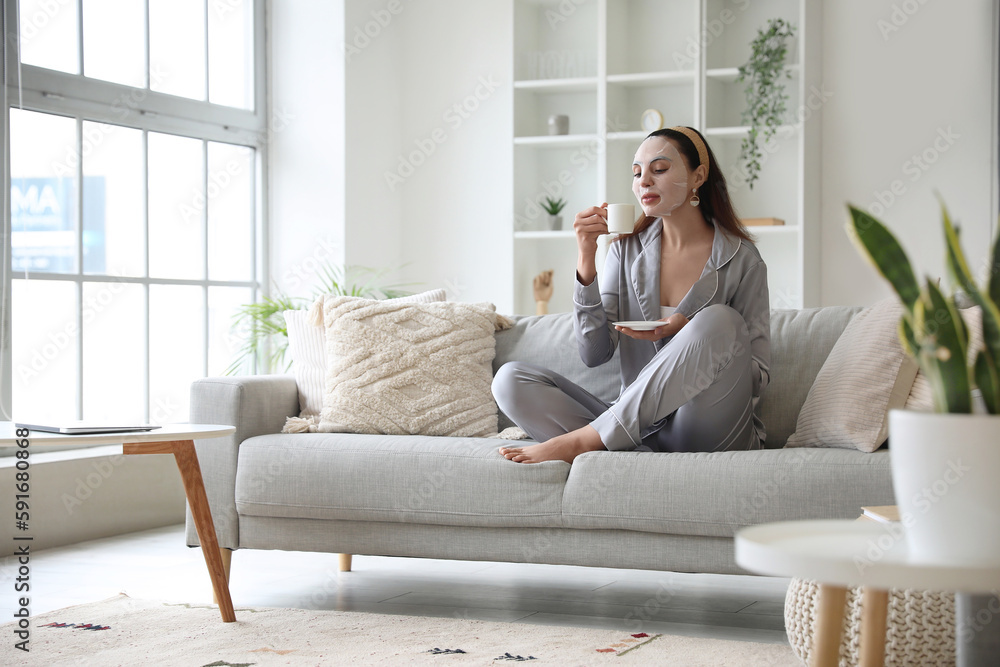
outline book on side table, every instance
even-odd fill
[[[860,518],[881,523],[890,523],[899,522],[900,518],[898,506],[894,505],[888,505],[886,506],[872,506],[862,507],[862,513]]]

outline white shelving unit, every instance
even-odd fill
[[[556,270],[550,312],[571,311],[576,245],[571,228],[575,212],[599,202],[632,202],[631,161],[645,134],[638,122],[644,109],[659,109],[666,125],[689,125],[703,131],[728,181],[731,196],[742,218],[773,217],[785,220],[785,226],[751,228],[768,267],[772,308],[796,308],[818,305],[819,245],[819,110],[806,103],[820,86],[819,0],[512,0],[514,16],[514,192],[513,245],[515,312],[534,314],[531,278],[546,269]],[[796,26],[796,35],[789,52],[787,123],[767,147],[760,177],[751,190],[746,184],[736,160],[747,128],[740,125],[745,104],[743,84],[736,82],[739,66],[749,58],[751,41],[769,19],[781,17]],[[567,199],[562,230],[551,231],[540,205],[547,196]],[[570,135],[548,136],[547,120],[552,113],[570,116]]]

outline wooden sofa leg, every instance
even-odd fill
[[[220,553],[227,585],[229,584],[230,578],[232,555],[233,551],[225,548],[220,548]],[[217,595],[213,592],[213,603],[218,604]]]
[[[344,572],[350,572],[352,565],[352,554],[345,554],[341,553],[343,554],[338,554],[339,558],[339,571]]]

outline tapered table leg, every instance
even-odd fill
[[[888,591],[865,586],[863,590],[861,620],[860,649],[860,667],[884,667],[885,644],[887,625]]]
[[[215,530],[193,439],[180,441],[148,443],[144,442],[123,444],[123,453],[127,455],[136,454],[173,454],[180,472],[188,501],[221,615],[224,622],[234,622],[236,618]]]
[[[839,653],[846,603],[846,588],[841,586],[821,584],[819,592],[817,622],[814,631],[813,644],[810,663],[811,667],[837,667],[839,660]]]

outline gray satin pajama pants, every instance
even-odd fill
[[[711,305],[702,310],[661,349],[613,404],[608,404],[561,375],[535,365],[511,361],[499,369],[493,382],[493,394],[501,411],[539,443],[590,424],[597,430],[607,450],[638,450],[664,452],[757,449],[761,446],[753,424],[751,358],[747,327],[740,313],[725,305]]]

